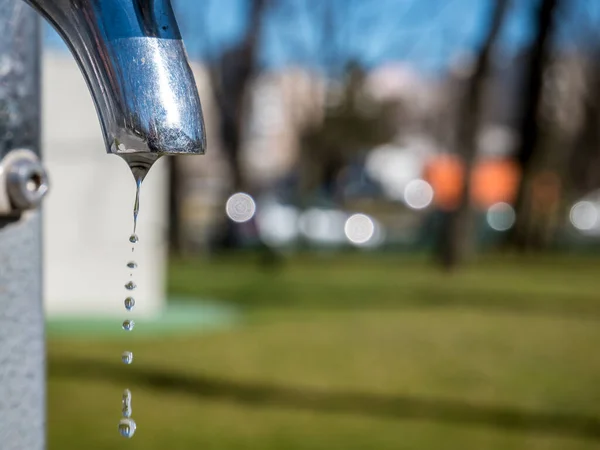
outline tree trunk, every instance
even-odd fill
[[[531,181],[535,166],[537,155],[540,127],[538,120],[538,112],[541,100],[543,85],[543,76],[549,53],[549,42],[553,28],[554,13],[558,4],[559,0],[541,0],[537,18],[537,33],[532,47],[526,79],[523,110],[519,132],[520,142],[516,157],[521,169],[521,177],[515,205],[516,215],[516,222],[508,236],[508,245],[520,251],[524,251],[531,247],[530,219],[531,201]]]
[[[600,186],[600,99],[600,67],[598,63],[600,55],[600,47],[593,52],[593,61],[588,71],[587,78],[588,93],[583,100],[583,123],[573,141],[568,164],[570,187],[575,195],[579,197],[586,194]]]
[[[508,0],[498,0],[492,16],[489,31],[477,59],[475,67],[467,86],[467,91],[459,111],[455,148],[464,165],[460,203],[454,210],[444,213],[442,217],[442,227],[437,247],[437,259],[445,270],[452,270],[463,260],[467,251],[472,234],[472,215],[470,201],[470,175],[477,153],[477,134],[479,127],[482,94],[489,69],[492,50],[500,30],[508,5]]]
[[[226,52],[212,68],[211,75],[220,122],[220,140],[231,174],[231,185],[233,192],[250,191],[244,180],[243,172],[240,162],[240,155],[244,122],[247,116],[246,105],[248,89],[256,74],[258,48],[264,12],[268,4],[268,0],[252,0],[248,27],[246,33],[237,46]],[[227,220],[214,240],[213,247],[220,248],[234,248],[238,246],[239,240],[237,233],[238,227]]]

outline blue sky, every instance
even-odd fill
[[[261,49],[261,60],[266,67],[277,67],[293,63],[319,66],[325,49],[336,48],[342,57],[353,56],[369,67],[391,60],[408,62],[421,72],[437,73],[445,69],[453,56],[460,52],[476,48],[480,43],[486,29],[494,0],[278,0],[283,7],[272,9],[266,19]],[[238,40],[246,25],[248,0],[171,0],[191,59],[201,60],[218,53]],[[511,9],[501,34],[501,49],[508,54],[516,52],[528,42],[532,34],[531,23],[533,9],[539,0],[513,0]],[[582,22],[600,25],[600,0],[563,0],[558,39],[562,46],[572,44]],[[332,2],[333,39],[324,44],[320,34],[321,16],[317,8],[327,2]],[[56,33],[46,24],[45,31],[46,44],[50,47],[65,49]]]

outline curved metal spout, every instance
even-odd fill
[[[130,165],[137,163],[150,166],[159,156],[166,154],[203,154],[206,146],[205,130],[199,96],[176,21],[169,0],[25,0],[52,24],[66,42],[80,66],[93,97],[101,124],[107,151],[124,157]]]

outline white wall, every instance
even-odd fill
[[[134,270],[134,280],[139,287],[132,294],[136,299],[136,315],[148,316],[159,313],[164,306],[167,233],[167,186],[165,161],[159,160],[150,172],[142,188],[138,233],[140,240],[132,256],[128,238],[132,230],[135,185],[129,168],[121,158],[106,154],[96,113],[85,82],[72,57],[68,54],[47,54],[43,64],[43,148],[46,167],[49,173],[51,190],[44,204],[44,260],[45,308],[49,316],[67,315],[124,317],[123,299],[128,295],[123,285],[129,280],[130,270],[126,268],[126,262],[132,258],[138,262],[138,268]]]

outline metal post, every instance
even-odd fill
[[[3,214],[0,218],[0,449],[5,450],[39,450],[45,448],[45,360],[42,286],[41,210],[35,209],[10,215]],[[23,0],[0,0],[0,161],[15,149],[25,149],[40,157],[40,41],[39,20],[37,15]],[[32,182],[40,179],[28,172]],[[20,177],[23,172],[18,171],[14,172]],[[29,190],[37,188],[26,185]],[[14,206],[17,198],[12,196]]]

